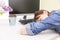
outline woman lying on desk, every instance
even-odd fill
[[[56,32],[60,34],[60,10],[55,10],[51,12],[50,13],[49,18],[47,15],[47,19],[45,14],[43,18],[43,15],[42,18],[45,19],[40,21],[29,23],[24,27],[20,30],[22,30],[21,33],[22,34],[34,35],[38,34],[43,31],[48,29],[52,29],[56,31]],[[42,13],[44,13],[48,14],[49,13],[45,11]]]

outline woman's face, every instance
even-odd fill
[[[39,18],[36,20],[39,21],[43,20],[48,17],[48,12],[47,11],[43,11],[43,14],[38,15]]]

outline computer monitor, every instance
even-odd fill
[[[16,14],[21,13],[33,13],[38,10],[39,10],[39,0],[9,0],[9,4],[13,9],[13,11],[9,13],[18,13]]]

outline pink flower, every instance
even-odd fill
[[[3,6],[5,7],[1,7],[6,11],[9,11],[10,12],[14,10],[9,6]]]

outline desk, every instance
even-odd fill
[[[18,22],[18,19],[16,25],[14,26],[9,26],[8,21],[6,20],[3,21],[8,23],[4,23],[3,25],[0,25],[0,40],[52,40],[59,36],[59,35],[54,32],[50,30],[48,30],[35,36],[22,35],[20,35],[20,30],[23,25]]]

